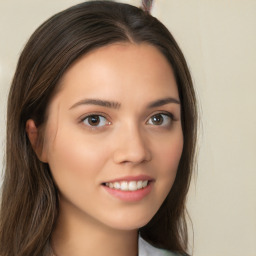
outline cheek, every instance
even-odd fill
[[[183,148],[183,136],[181,132],[176,135],[168,140],[169,139],[167,139],[158,145],[157,149],[155,154],[157,155],[158,162],[166,172],[167,175],[171,173],[176,173],[181,156]]]
[[[90,185],[94,185],[97,181],[97,175],[99,173],[107,158],[107,152],[103,147],[99,147],[91,140],[87,138],[85,139],[81,136],[77,136],[77,134],[62,130],[57,132],[58,133],[54,141],[49,148],[48,152],[48,156],[50,168],[54,178],[58,186],[73,187],[74,189],[78,189],[78,184],[82,183],[84,184],[90,181]],[[82,187],[88,187],[87,185]]]
[[[183,143],[178,142],[169,146],[168,145],[162,150],[162,154],[160,156],[162,164],[163,163],[167,166],[169,166],[169,169],[172,171],[176,170],[178,166],[181,156],[183,148]]]
[[[155,147],[154,153],[156,157],[155,168],[157,170],[158,176],[156,189],[156,193],[161,200],[163,201],[166,197],[171,189],[175,179],[178,167],[182,152],[183,148],[183,137],[182,133],[178,133],[174,135],[176,136],[171,136],[165,140],[161,140],[161,143],[158,143],[158,146]]]

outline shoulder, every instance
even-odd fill
[[[162,249],[157,248],[153,246],[140,237],[139,238],[139,256],[179,256],[178,254]]]

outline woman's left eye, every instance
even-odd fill
[[[106,118],[100,115],[91,115],[86,117],[82,120],[85,125],[92,127],[101,127],[109,124],[111,122],[108,122]]]
[[[160,114],[156,114],[151,117],[150,118],[147,123],[148,124],[158,126],[166,126],[171,125],[173,118],[171,114],[170,114],[158,113]]]

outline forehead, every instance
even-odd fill
[[[120,43],[116,43],[108,45],[95,49],[81,57],[71,65],[71,67],[67,70],[61,80],[65,80],[69,79],[69,77],[79,73],[79,69],[78,67],[86,69],[89,72],[97,72],[107,70],[109,66],[109,68],[114,67],[116,70],[119,66],[120,70],[126,68],[125,72],[130,73],[136,69],[137,71],[148,71],[148,74],[165,73],[169,73],[172,69],[171,66],[165,56],[154,46],[149,44],[143,43],[139,44],[127,43],[118,42]],[[141,75],[145,75],[146,72],[141,73]],[[128,65],[133,64],[132,67]]]
[[[62,78],[60,84],[60,94],[64,94],[69,98],[82,96],[95,97],[103,97],[107,98],[118,97],[122,100],[132,92],[134,97],[153,97],[153,93],[157,97],[167,96],[178,97],[177,87],[172,68],[165,56],[155,47],[148,44],[117,43],[105,46],[92,51],[78,59],[65,73]]]

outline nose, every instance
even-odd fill
[[[150,149],[150,144],[145,134],[143,131],[140,131],[139,127],[135,127],[135,125],[131,127],[127,127],[124,129],[122,129],[116,137],[116,140],[114,153],[113,158],[114,156],[114,162],[117,164],[124,163],[128,163],[133,165],[137,165],[141,163],[150,161],[152,158],[151,150]]]

